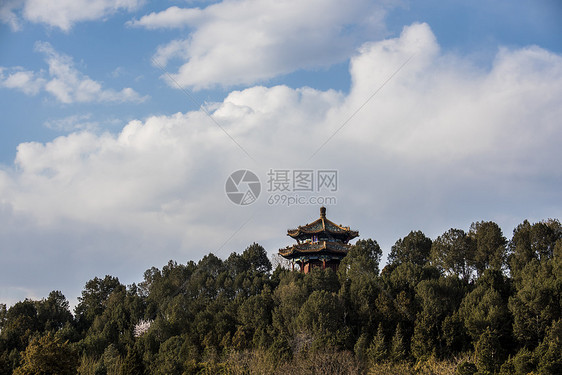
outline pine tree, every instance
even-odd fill
[[[75,374],[77,366],[77,358],[68,342],[62,342],[62,340],[50,331],[48,334],[38,339],[32,341],[28,346],[22,355],[23,359],[22,365],[15,370],[14,374],[23,375],[27,375],[58,374],[62,375],[69,374]]]
[[[379,323],[377,333],[369,347],[367,354],[368,359],[371,363],[375,363],[384,362],[387,358],[388,353],[387,346],[385,340],[385,336],[383,328],[382,323]]]
[[[475,349],[476,363],[479,371],[483,373],[495,373],[503,362],[500,343],[496,332],[488,327],[480,337],[476,345]]]
[[[407,353],[405,341],[402,329],[401,324],[398,324],[391,342],[390,356],[392,360],[398,362],[406,358]]]
[[[139,352],[136,348],[128,348],[127,354],[121,368],[121,375],[141,375],[145,373],[145,370],[141,354]]]

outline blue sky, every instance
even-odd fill
[[[273,206],[267,203],[266,179],[268,170],[338,170],[337,203],[328,206],[328,217],[359,230],[363,238],[377,239],[386,254],[395,241],[418,228],[434,239],[452,226],[467,230],[474,220],[495,220],[509,238],[514,227],[525,219],[533,221],[561,217],[562,152],[558,144],[562,131],[562,5],[557,1],[337,1],[171,1],[113,0],[73,1],[7,0],[0,5],[0,254],[0,302],[10,303],[27,297],[40,298],[58,288],[74,303],[87,279],[112,273],[126,283],[141,281],[144,269],[165,264],[171,258],[183,263],[213,252],[224,258],[258,240],[271,254],[291,241],[284,235],[287,228],[312,221],[318,216],[318,205]],[[223,186],[230,172],[249,168],[261,178],[263,195],[253,205],[238,207],[227,199]]]

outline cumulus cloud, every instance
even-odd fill
[[[0,87],[20,90],[21,91],[28,95],[37,95],[43,86],[44,87],[46,80],[35,73],[31,71],[27,71],[20,67],[16,67],[11,69],[0,68]],[[4,70],[8,70],[11,72],[4,76]]]
[[[71,29],[74,24],[78,22],[102,19],[111,15],[119,11],[132,11],[139,8],[144,2],[143,0],[59,0],[55,1],[43,0],[7,0],[0,3],[0,21],[9,25],[14,30],[19,30],[21,27],[21,17],[33,23],[41,23],[67,31]]]
[[[159,64],[166,65],[171,59],[178,59],[181,65],[177,73],[171,76],[180,84],[199,89],[220,85],[226,86],[253,83],[300,69],[322,68],[347,59],[351,52],[363,41],[380,37],[384,29],[383,19],[386,7],[393,5],[393,1],[374,2],[363,0],[345,3],[337,0],[289,1],[280,2],[273,0],[260,1],[240,0],[217,3],[202,9],[171,7],[161,12],[149,14],[137,20],[129,21],[130,26],[152,29],[163,28],[193,28],[189,38],[174,40],[158,48],[155,57]]]
[[[24,71],[22,67],[8,68],[0,68],[0,87],[17,89],[29,95],[35,95],[43,90],[51,94],[59,101],[63,103],[86,102],[143,102],[148,97],[141,97],[133,88],[125,88],[120,91],[116,91],[112,89],[104,89],[101,83],[93,80],[76,69],[71,57],[57,52],[48,42],[36,42],[36,50],[45,55],[45,60],[48,65],[48,75],[43,72]],[[11,73],[4,74],[4,70]]]
[[[61,259],[57,271],[76,289],[67,294],[75,297],[87,279],[112,272],[127,282],[138,281],[146,267],[163,265],[170,258],[179,260],[196,259],[211,251],[225,257],[257,240],[271,252],[287,244],[285,229],[314,219],[318,214],[316,206],[283,207],[267,205],[267,173],[269,169],[335,169],[339,171],[338,205],[328,207],[328,216],[359,230],[363,238],[376,238],[387,252],[397,239],[418,228],[434,238],[452,226],[467,229],[473,220],[495,220],[508,232],[526,218],[533,220],[562,216],[560,205],[561,161],[562,57],[541,48],[501,49],[487,71],[458,56],[442,53],[428,25],[415,24],[406,28],[400,37],[362,45],[351,61],[352,86],[349,94],[303,88],[257,86],[230,93],[223,101],[209,106],[213,120],[200,110],[131,121],[118,134],[78,131],[46,143],[20,143],[14,167],[0,170],[0,238],[6,249],[0,271],[0,286],[12,278],[19,281],[27,271],[30,281],[45,271],[40,266],[42,259]],[[250,207],[232,205],[224,193],[225,180],[232,171],[248,167],[260,176],[264,196]],[[310,160],[310,156],[362,105],[362,109]],[[255,160],[250,160],[215,123],[219,123]],[[375,96],[371,96],[406,60],[411,59]],[[20,285],[37,290],[39,283],[28,281]]]

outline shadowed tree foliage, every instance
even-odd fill
[[[75,374],[77,366],[77,358],[68,342],[64,342],[52,332],[48,332],[46,335],[38,339],[32,340],[22,355],[23,364],[14,371],[14,375],[55,375],[53,374],[68,375]]]
[[[475,252],[475,240],[469,236],[461,229],[450,229],[433,242],[431,250],[431,259],[433,264],[449,275],[455,275],[467,282],[472,277]]]
[[[556,242],[562,238],[562,230],[560,222],[557,220],[548,219],[550,220],[531,224],[526,220],[514,230],[512,239],[509,243],[510,254],[508,258],[509,265],[512,277],[518,282],[521,280],[521,274],[526,265],[532,260],[544,261],[552,258],[556,246]]]
[[[79,303],[75,310],[78,325],[80,329],[87,330],[94,320],[96,316],[98,316],[104,311],[106,301],[116,288],[125,288],[119,281],[118,278],[106,275],[104,279],[97,278],[97,277],[87,282],[85,288],[82,292],[81,297],[78,297]]]
[[[481,373],[486,373],[493,374],[499,369],[504,360],[504,355],[502,347],[495,332],[488,327],[487,327],[476,343],[475,348],[476,365]]]
[[[388,260],[390,264],[398,264],[410,262],[417,265],[425,265],[429,260],[432,244],[432,240],[428,238],[420,231],[412,231],[407,236],[402,239],[399,239],[392,247]]]
[[[342,261],[340,265],[340,273],[345,277],[352,278],[359,274],[369,273],[373,275],[377,275],[379,271],[379,266],[382,255],[382,251],[378,243],[374,240],[370,239],[358,240],[351,248],[347,255]]]
[[[556,219],[532,224],[524,222],[515,229],[506,254],[506,241],[498,225],[492,222],[474,222],[467,233],[459,229],[451,229],[432,241],[419,231],[412,231],[392,247],[387,265],[379,272],[382,250],[375,240],[358,240],[343,260],[338,271],[314,269],[307,275],[278,267],[273,272],[265,249],[254,242],[241,253],[231,253],[225,261],[213,254],[182,264],[171,260],[161,268],[150,267],[139,284],[122,285],[116,277],[94,278],[86,283],[73,317],[69,310],[69,304],[60,291],[52,291],[48,297],[37,301],[26,299],[10,307],[0,304],[0,375],[16,373],[29,374],[75,373],[80,374],[299,374],[318,373],[367,374],[557,374],[561,372],[562,313],[562,244],[560,224]]]
[[[470,228],[469,235],[476,244],[474,255],[474,265],[479,276],[487,269],[490,268],[497,270],[502,270],[506,264],[507,258],[506,248],[507,242],[500,228],[496,223],[490,221],[486,222],[482,221],[473,223]]]

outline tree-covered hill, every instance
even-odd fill
[[[39,301],[26,299],[11,306],[0,305],[0,374],[389,374],[562,374],[562,226],[557,219],[532,224],[526,221],[516,227],[509,242],[496,223],[474,222],[467,231],[452,228],[433,240],[417,230],[395,242],[384,268],[380,263],[382,252],[376,240],[358,240],[337,271],[316,269],[306,275],[277,266],[274,271],[264,248],[254,243],[240,254],[232,253],[225,261],[210,253],[199,261],[181,264],[171,261],[160,269],[153,267],[144,273],[144,281],[126,287],[115,277],[95,278],[87,282],[73,315],[65,298],[58,290]]]

